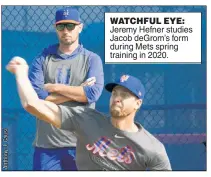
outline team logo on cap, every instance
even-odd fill
[[[124,82],[128,80],[129,76],[128,75],[124,75],[120,78],[120,82]]]
[[[63,14],[66,18],[69,14],[69,13],[68,9],[66,10],[64,10]]]

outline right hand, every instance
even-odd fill
[[[27,63],[23,58],[19,57],[13,57],[9,63],[7,64],[6,69],[10,72],[14,74],[18,74],[19,73],[24,74],[28,74],[28,68],[29,68]]]

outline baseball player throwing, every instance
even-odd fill
[[[28,78],[28,66],[25,60],[18,57],[16,57],[11,60],[7,66],[7,70],[15,75],[17,83],[18,91],[22,105],[26,111],[40,119],[59,128],[76,132],[77,137],[76,156],[76,163],[78,170],[162,170],[171,170],[170,162],[163,144],[159,141],[142,126],[138,123],[134,122],[135,115],[141,106],[144,97],[145,91],[141,81],[134,77],[129,75],[124,75],[117,82],[108,84],[104,87],[110,92],[112,92],[110,100],[110,110],[111,116],[110,118],[103,114],[93,109],[83,106],[72,107],[61,105],[57,105],[54,103],[39,99]]]

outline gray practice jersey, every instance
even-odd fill
[[[171,170],[171,166],[165,149],[164,145],[138,123],[139,131],[134,133],[135,132],[128,132],[122,131],[116,128],[110,123],[110,119],[106,116],[96,110],[85,107],[80,106],[74,107],[69,107],[60,105],[59,107],[61,112],[61,129],[75,131],[77,136],[76,160],[77,168],[80,170],[147,170]]]

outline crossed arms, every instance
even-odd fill
[[[45,100],[48,101],[52,102],[56,104],[59,104],[64,102],[73,101],[82,102],[87,103],[88,101],[86,96],[84,90],[83,86],[89,86],[93,85],[96,81],[97,80],[93,77],[94,78],[90,78],[91,80],[87,82],[88,81],[86,81],[79,86],[69,86],[62,84],[45,84],[44,86],[45,90],[46,90],[50,93],[52,93],[48,96],[47,96]]]
[[[90,78],[95,77],[96,81],[94,85],[90,85],[90,87],[84,86],[86,85],[76,86],[69,86],[62,84],[44,84],[44,76],[43,65],[45,58],[45,54],[43,53],[39,57],[35,58],[30,68],[29,77],[33,87],[38,95],[38,97],[44,100],[50,101],[55,103],[58,104],[69,101],[74,101],[86,103],[92,103],[97,101],[101,94],[103,89],[104,81],[104,76],[103,71],[102,62],[99,56],[95,55],[91,55],[89,61],[89,69],[87,74],[87,78]]]

